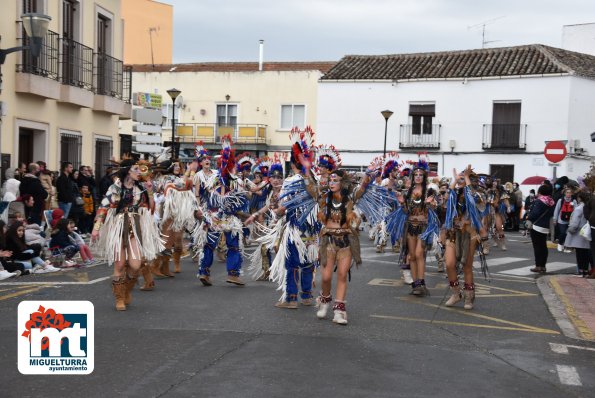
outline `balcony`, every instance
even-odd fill
[[[235,126],[219,126],[215,123],[211,124],[205,123],[180,123],[176,125],[176,138],[181,143],[189,143],[194,144],[195,142],[202,141],[206,144],[220,144],[222,136],[230,135],[234,144],[239,145],[241,150],[249,150],[264,149],[267,143],[266,134],[267,125],[258,124],[239,124]]]
[[[120,115],[122,119],[131,119],[131,68],[129,67],[124,68],[122,61],[103,53],[94,53],[93,72],[93,78],[95,95],[93,109],[99,111]]]
[[[94,103],[93,84],[93,50],[89,47],[70,39],[60,38],[60,44],[61,54],[60,58],[62,87],[61,88],[61,101],[70,103],[88,108],[92,108]]]
[[[15,82],[15,92],[31,94],[50,99],[60,99],[59,68],[59,35],[55,32],[48,30],[46,36],[43,40],[40,55],[37,57],[33,57],[30,50],[26,49],[21,52],[21,63],[16,65],[17,72]],[[22,27],[18,26],[21,33],[19,45],[26,46],[30,44],[30,40],[24,33]]]
[[[418,125],[409,124],[400,126],[399,149],[440,149],[440,138],[441,126],[440,124],[424,125]]]
[[[527,124],[483,124],[483,130],[482,149],[496,151],[500,150],[515,151],[522,151],[526,150],[526,138]]]

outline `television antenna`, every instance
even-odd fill
[[[482,49],[485,48],[486,44],[488,44],[500,41],[501,40],[486,40],[486,26],[493,23],[498,20],[499,20],[506,17],[504,16],[500,16],[498,17],[484,21],[480,23],[473,25],[467,27],[468,30],[474,29],[481,28],[482,32]]]

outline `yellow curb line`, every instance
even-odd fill
[[[21,290],[17,292],[10,294],[0,296],[0,301],[20,296],[29,293],[34,292],[50,286],[42,285],[44,286],[41,286],[25,290]]]
[[[584,339],[590,340],[594,340],[595,338],[592,331],[587,327],[585,323],[580,317],[577,313],[575,309],[571,304],[568,298],[559,284],[555,278],[551,278],[549,282],[551,286],[554,290],[566,308],[566,312],[570,320],[573,324],[575,328]]]

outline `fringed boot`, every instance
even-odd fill
[[[330,304],[332,301],[332,295],[330,294],[327,296],[323,296],[322,291],[318,297],[317,296],[316,303],[317,308],[318,306],[317,317],[320,319],[324,319],[327,315],[328,309],[330,308]]]
[[[449,281],[450,287],[452,293],[449,299],[446,301],[445,306],[449,307],[453,306],[462,300],[462,295],[459,282],[460,281],[456,280],[454,281]]]
[[[181,272],[181,268],[180,261],[182,253],[182,248],[175,248],[173,253],[174,273],[179,273]]]
[[[261,255],[261,262],[263,273],[255,280],[258,281],[267,281],[269,277],[270,273],[269,268],[270,270],[270,260],[268,250],[265,245],[261,245],[260,249]]]
[[[469,310],[473,309],[475,296],[475,288],[474,284],[470,284],[466,283],[464,285],[464,309]]]
[[[116,310],[121,311],[125,311],[126,309],[125,299],[126,293],[126,277],[120,277],[112,280],[112,290],[115,300],[115,304]]]
[[[347,319],[347,315],[344,301],[341,301],[335,300],[335,305],[333,306],[334,316],[332,321],[337,324],[342,325],[347,325],[348,321]]]
[[[144,284],[143,285],[140,289],[142,291],[151,291],[154,289],[155,285],[153,275],[149,266],[147,262],[143,262],[143,265],[140,270],[144,280]]]
[[[138,277],[139,276],[135,276],[131,277],[127,275],[125,282],[126,289],[125,290],[125,296],[124,301],[125,305],[130,305],[132,301],[132,292],[137,281]]]
[[[151,270],[152,274],[157,277],[161,278],[165,278],[166,276],[161,271],[162,257],[164,256],[158,255],[153,261],[152,259]]]
[[[162,274],[166,277],[174,277],[174,276],[171,272],[169,267],[170,261],[171,256],[162,256],[161,259],[161,265],[160,270]]]

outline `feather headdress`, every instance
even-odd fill
[[[338,151],[333,145],[325,145],[321,144],[316,147],[315,148],[317,159],[317,167],[324,167],[331,171],[338,169],[341,165],[342,160]]]
[[[256,160],[252,170],[252,172],[256,174],[256,173],[260,174],[264,177],[268,176],[272,161],[271,160],[268,156],[264,156],[263,158],[260,158]]]
[[[388,178],[389,174],[396,168],[397,169],[400,167],[398,154],[395,152],[391,152],[387,154],[388,155],[384,158],[383,165],[383,178]]]
[[[206,157],[209,157],[209,153],[207,149],[205,148],[204,147],[203,141],[198,141],[195,145],[195,155],[196,159],[200,162]]]
[[[225,183],[229,182],[230,177],[233,173],[236,164],[235,157],[235,151],[232,147],[232,141],[230,135],[226,135],[221,138],[222,151],[221,149],[219,160],[218,158],[218,168],[220,172],[220,176]]]
[[[281,160],[279,157],[275,156],[270,166],[269,175],[269,177],[275,176],[276,177],[283,178],[283,168]]]
[[[384,164],[384,159],[382,156],[378,156],[374,158],[373,158],[368,167],[367,170],[368,173],[377,173],[381,175]]]
[[[306,168],[312,166],[313,156],[312,150],[314,143],[314,136],[315,134],[309,125],[301,132],[298,127],[293,127],[289,135],[290,141],[292,143],[291,152],[291,162],[300,168],[305,173]]]
[[[410,161],[406,162],[411,165],[411,169],[414,170],[420,169],[427,173],[428,172],[430,171],[428,154],[425,152],[422,152],[418,153],[418,161]]]
[[[240,155],[239,155],[237,163],[237,169],[238,171],[242,171],[246,170],[251,171],[254,166],[256,163],[255,159],[247,152],[245,152]]]

